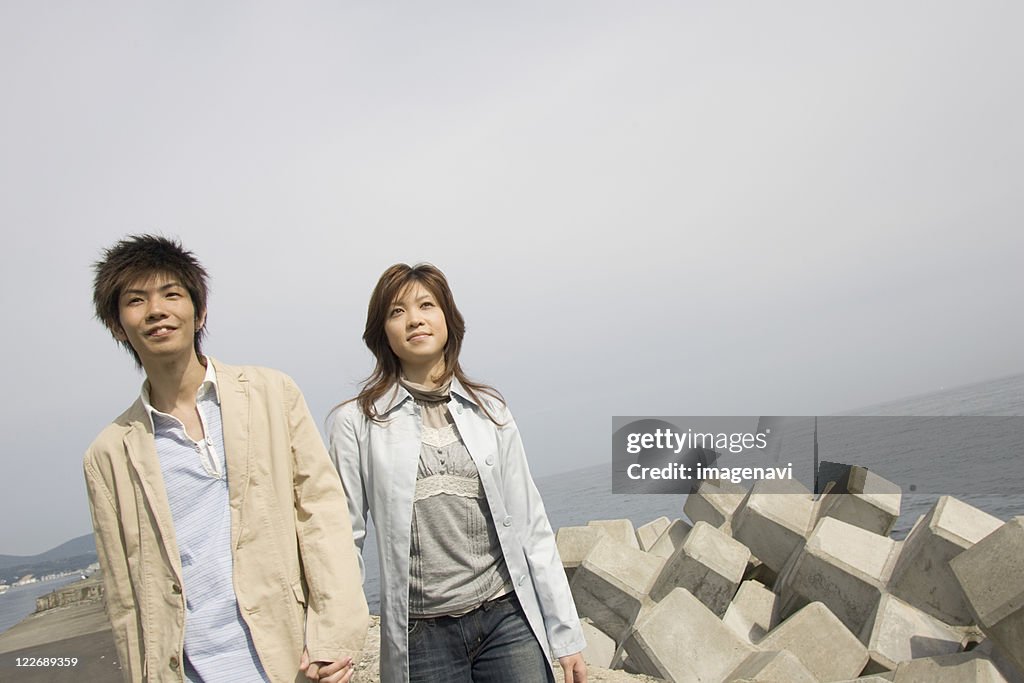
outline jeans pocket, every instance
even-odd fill
[[[421,632],[426,628],[426,622],[430,619],[409,619],[407,626],[407,635],[410,639]]]

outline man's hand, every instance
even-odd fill
[[[349,683],[354,673],[354,668],[350,657],[332,662],[319,661],[310,663],[308,653],[305,647],[300,660],[299,670],[310,680],[325,683]]]
[[[559,662],[563,670],[564,678],[565,683],[586,683],[587,679],[587,668],[581,652],[575,654],[559,657]]]

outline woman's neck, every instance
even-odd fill
[[[443,375],[445,367],[443,358],[432,364],[414,365],[402,363],[402,373],[407,381],[420,385],[428,389],[433,389],[439,386],[438,380]]]

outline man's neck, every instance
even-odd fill
[[[145,366],[151,403],[156,410],[173,415],[176,407],[195,406],[197,392],[205,377],[206,368],[194,352],[185,358],[170,360]]]

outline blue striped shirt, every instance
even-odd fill
[[[205,437],[197,443],[186,432],[184,426],[176,417],[158,411],[150,404],[148,380],[142,387],[142,400],[153,422],[156,449],[172,515],[181,562],[186,610],[184,645],[186,678],[190,681],[269,681],[258,658],[247,626],[242,618],[233,587],[229,496],[220,404],[215,371],[207,362],[206,375],[197,392],[197,406]]]

